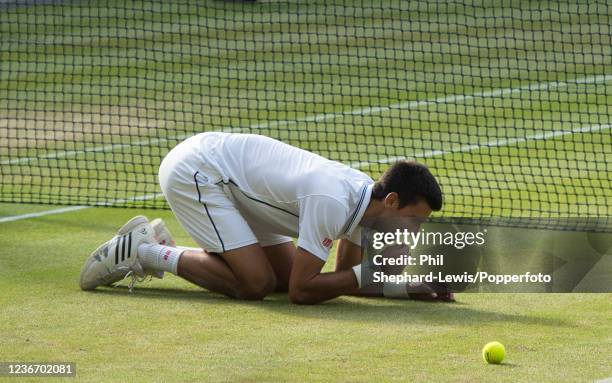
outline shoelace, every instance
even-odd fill
[[[123,279],[115,283],[114,286],[118,286],[124,281],[129,278],[130,279],[127,286],[130,293],[132,293],[134,287],[137,282],[143,282],[147,280],[147,279],[152,280],[153,276],[149,274],[141,277],[137,275],[137,273],[130,267],[123,266],[118,268],[120,270],[129,270],[123,278]]]

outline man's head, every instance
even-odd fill
[[[376,215],[378,219],[393,218],[405,218],[409,217],[420,218],[426,218],[434,211],[440,210],[442,206],[442,193],[438,183],[426,166],[413,161],[401,161],[392,165],[373,186],[372,200],[379,202]]]

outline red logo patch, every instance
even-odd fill
[[[330,248],[332,246],[333,242],[334,241],[329,238],[324,238],[324,240],[322,242],[323,246],[327,247],[325,248]]]
[[[166,261],[168,260],[169,256],[171,253],[171,251],[169,250],[167,250],[164,255],[163,259]]]

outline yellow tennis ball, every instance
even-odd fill
[[[497,341],[493,341],[486,344],[483,348],[482,352],[483,358],[487,363],[492,364],[500,364],[503,360],[505,356],[505,349],[503,345]]]

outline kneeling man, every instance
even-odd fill
[[[376,183],[364,173],[318,155],[260,135],[207,132],[189,138],[170,151],[161,163],[159,177],[162,191],[178,221],[202,249],[175,247],[163,223],[157,220],[152,224],[143,216],[135,217],[120,229],[117,235],[93,252],[82,271],[80,281],[81,288],[87,290],[117,282],[128,275],[144,277],[148,274],[161,277],[166,270],[207,289],[240,299],[261,299],[275,291],[288,291],[292,302],[304,304],[317,303],[343,295],[360,295],[361,229],[379,220],[411,217],[422,220],[442,207],[442,193],[436,180],[426,167],[415,162],[402,161],[392,165]],[[322,273],[322,270],[334,241],[339,239],[335,271]],[[430,292],[417,296],[432,299],[452,300],[452,294]],[[410,297],[411,286],[406,285],[406,298]],[[393,297],[399,296],[395,287]],[[291,239],[296,237],[296,247]]]

